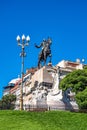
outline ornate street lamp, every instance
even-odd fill
[[[18,46],[21,46],[22,50],[22,53],[21,51],[20,55],[22,59],[21,72],[21,80],[22,78],[20,89],[20,110],[23,110],[23,82],[24,68],[24,58],[26,55],[26,53],[24,51],[26,45],[27,47],[30,40],[30,37],[29,36],[25,37],[25,35],[22,35],[22,38],[20,38],[19,34],[16,39],[18,43]],[[20,43],[20,39],[22,39],[21,41]]]

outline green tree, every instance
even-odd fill
[[[14,109],[15,102],[16,100],[16,96],[11,94],[9,94],[2,97],[2,108],[5,109]]]
[[[60,84],[60,88],[64,91],[69,88],[72,88],[72,92],[73,90],[76,94],[76,100],[78,104],[80,109],[87,109],[87,67],[86,67],[82,70],[76,70],[68,74],[65,78],[61,80]]]
[[[71,87],[73,91],[77,93],[83,91],[87,86],[87,69],[82,69],[84,70],[76,70],[68,74],[65,78],[61,80],[60,84],[60,88],[62,88],[63,90],[67,90],[66,89]]]
[[[2,100],[0,100],[0,109],[2,109]]]
[[[87,109],[87,88],[81,92],[79,92],[76,96],[76,100],[79,105],[79,108],[82,109]]]

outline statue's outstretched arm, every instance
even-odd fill
[[[39,48],[43,45],[41,43],[39,46],[37,45],[36,44],[35,42],[35,47],[38,48]]]

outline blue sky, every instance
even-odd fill
[[[34,47],[34,43],[40,44],[40,42],[44,39],[42,38],[47,38],[48,36],[52,38],[52,47],[51,45],[52,53],[52,61],[53,65],[57,64],[60,61],[64,59],[65,60],[69,60],[74,61],[78,58],[82,59],[84,58],[85,59],[85,63],[87,63],[87,4],[86,0],[0,0],[0,98],[2,95],[2,88],[7,85],[10,80],[16,78],[20,75],[21,69],[21,59],[19,56],[21,49],[17,44],[17,43],[16,39],[17,35],[23,36],[21,34],[30,35],[31,40],[28,47],[27,46],[25,50],[27,54],[27,56],[25,59],[25,71],[27,68],[36,67],[37,65],[38,58],[38,54],[41,50]]]

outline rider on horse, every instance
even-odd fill
[[[46,40],[44,38],[42,43],[41,41],[41,44],[39,46],[35,44],[35,47],[38,48],[42,47],[42,50],[39,55],[41,55],[42,54],[44,49],[45,49],[46,44]]]
[[[50,38],[46,39],[48,40],[43,40],[39,46],[38,47],[35,43],[35,47],[38,48],[42,47],[42,49],[39,55],[38,60],[38,68],[40,68],[39,65],[40,65],[40,61],[44,61],[44,65],[46,62],[47,56],[49,56],[50,57],[50,61],[51,61],[51,51],[50,46],[52,42]]]

